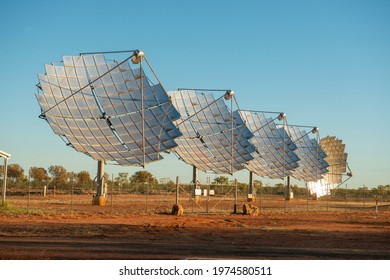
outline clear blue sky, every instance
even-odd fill
[[[172,90],[181,87],[216,88],[232,88],[242,109],[285,111],[290,123],[319,126],[321,137],[333,135],[343,140],[349,154],[349,163],[355,175],[347,184],[352,187],[366,186],[373,187],[390,182],[390,1],[371,0],[281,1],[276,0],[240,1],[166,1],[37,1],[1,1],[0,6],[0,103],[1,107],[0,130],[0,149],[12,154],[11,163],[19,163],[27,171],[32,166],[48,167],[59,164],[71,171],[88,170],[94,177],[96,164],[92,159],[66,146],[44,121],[38,118],[40,110],[35,98],[38,73],[44,72],[44,63],[59,62],[63,55],[77,55],[81,52],[134,49],[142,49],[167,89]],[[159,178],[181,176],[183,181],[190,181],[192,169],[171,155],[164,160],[149,165],[146,169]],[[125,171],[131,174],[141,169],[134,167],[118,167],[108,166],[106,170],[110,175]],[[247,181],[248,171],[234,174],[241,181]],[[202,180],[209,176],[213,179],[215,175],[200,174]]]

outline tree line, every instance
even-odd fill
[[[362,187],[356,188],[346,188],[346,185],[330,190],[330,196],[334,197],[343,198],[352,197],[350,198],[377,197],[383,197],[390,198],[390,184],[385,185],[379,185],[373,188]],[[263,182],[259,180],[255,180],[254,183],[255,193],[260,194],[286,196],[286,186],[282,183],[278,183],[272,186],[270,185],[263,185]],[[310,195],[309,190],[305,187],[300,187],[297,185],[292,185],[291,189],[295,196],[305,196]],[[215,185],[232,185],[236,183],[233,181],[229,181],[228,177],[224,176],[219,176],[210,184]],[[244,189],[248,189],[248,184],[238,182],[237,184],[238,188]]]
[[[26,176],[24,169],[18,164],[11,164],[7,166],[7,187],[12,188],[21,188],[29,186],[32,187],[43,187],[44,185],[54,187],[58,190],[68,190],[74,187],[81,189],[94,189],[95,187],[96,178],[91,178],[89,171],[72,172],[74,171],[67,171],[65,167],[58,165],[52,165],[47,170],[42,167],[31,167],[28,171]],[[128,185],[138,185],[142,184],[157,185],[158,183],[157,179],[148,171],[138,171],[129,177],[128,173],[119,173],[119,176],[114,179],[114,185],[122,187]],[[4,172],[4,167],[0,165],[0,177],[3,178]],[[110,185],[112,182],[107,174],[105,174],[106,180]]]
[[[45,185],[52,188],[54,187],[58,190],[69,190],[75,188],[94,191],[95,187],[96,178],[91,178],[89,171],[71,172],[67,171],[63,166],[57,165],[50,166],[47,170],[42,167],[31,167],[26,175],[24,169],[18,164],[10,164],[7,168],[7,186],[10,188],[25,188],[29,185],[34,188],[40,188]],[[164,180],[160,182],[148,171],[138,171],[130,176],[128,172],[121,172],[112,180],[106,173],[106,179],[109,184],[114,184],[116,190],[123,191],[128,191],[143,192],[147,189],[160,190],[166,191],[171,190],[175,187],[175,183],[170,180]],[[366,187],[354,188],[338,188],[331,190],[331,196],[338,197],[390,197],[390,184],[386,185],[381,185],[370,189]],[[254,183],[255,192],[264,194],[275,195],[285,195],[286,189],[284,183],[278,183],[272,186],[263,184],[262,180],[255,180]],[[235,181],[229,181],[229,178],[225,176],[217,176],[210,184],[212,189],[218,189],[221,193],[234,186]],[[304,196],[309,195],[307,188],[298,187],[296,184],[291,188],[295,196]],[[237,188],[244,193],[248,191],[248,183],[237,182]],[[3,178],[4,168],[0,165],[0,177]]]

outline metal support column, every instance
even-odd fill
[[[199,201],[199,195],[197,195],[196,190],[197,190],[199,186],[198,185],[198,170],[194,165],[193,168],[193,177],[192,181],[194,185],[193,196],[194,194],[194,200],[197,204]]]
[[[106,204],[106,180],[104,174],[104,167],[105,163],[103,160],[99,160],[101,161],[98,161],[97,172],[97,189],[96,194],[93,199],[93,205],[105,206]]]
[[[291,190],[291,180],[290,176],[287,176],[286,192],[286,197],[284,198],[288,201],[292,199]]]
[[[248,202],[252,202],[256,200],[255,199],[253,192],[254,184],[254,180],[253,173],[254,172],[250,171],[249,176],[249,183],[248,198]]]

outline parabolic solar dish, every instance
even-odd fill
[[[345,144],[343,144],[341,140],[333,136],[328,136],[320,140],[320,145],[323,150],[327,155],[326,160],[330,166],[328,168],[329,172],[325,174],[324,178],[316,182],[312,182],[309,184],[310,192],[315,193],[318,197],[330,194],[330,190],[337,187],[343,183],[343,176],[345,175],[352,176],[347,163],[347,158],[348,154],[345,151]],[[347,167],[349,172],[347,174]]]
[[[347,173],[347,158],[348,154],[344,152],[345,148],[345,144],[343,144],[341,140],[333,136],[328,136],[321,139],[320,144],[321,147],[327,155],[326,160],[329,165],[328,169],[329,173],[325,174],[324,179],[326,183],[333,185],[337,185],[342,183],[342,175]]]
[[[290,134],[292,140],[297,147],[298,148],[294,151],[300,159],[299,164],[297,168],[293,170],[293,177],[299,180],[303,180],[307,182],[315,182],[323,178],[323,174],[327,173],[329,164],[326,162],[325,157],[327,156],[318,143],[316,139],[311,139],[309,136],[310,133],[293,126],[289,126],[288,130]],[[315,129],[312,130],[315,132]]]
[[[255,136],[249,140],[256,147],[256,152],[252,154],[255,158],[246,164],[246,168],[260,176],[264,177],[268,177],[272,179],[280,179],[292,174],[291,170],[298,167],[299,157],[294,152],[297,148],[285,130],[283,126],[278,127],[275,122],[276,118],[282,120],[285,116],[284,114],[280,114],[275,118],[266,117],[264,113],[245,110],[239,110],[240,114],[246,125]]]
[[[170,91],[169,94],[175,107],[179,112],[181,116],[175,123],[183,135],[175,140],[179,145],[174,150],[183,161],[205,172],[210,171],[219,174],[232,174],[236,171],[244,169],[244,164],[254,158],[251,154],[255,151],[254,146],[247,140],[254,136],[245,125],[238,113],[234,113],[228,108],[223,99],[232,98],[232,92],[228,91],[225,95],[215,99],[211,91],[201,90],[184,90]]]
[[[161,159],[160,152],[168,150],[177,146],[174,139],[182,135],[172,122],[179,118],[179,114],[172,104],[165,90],[159,82],[152,84],[149,78],[145,74],[142,64],[143,58],[149,64],[141,51],[131,51],[131,55],[118,61],[107,59],[104,53],[82,54],[78,56],[63,56],[63,63],[59,65],[51,64],[45,65],[46,74],[38,74],[39,81],[37,98],[42,110],[41,117],[47,121],[55,133],[62,137],[65,142],[76,150],[86,154],[97,160],[116,162],[121,165],[144,165],[150,162]]]

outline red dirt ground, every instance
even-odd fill
[[[210,258],[227,259],[390,259],[390,212],[332,212],[264,213],[256,217],[240,215],[215,215],[187,214],[180,217],[164,214],[111,214],[107,213],[25,214],[0,211],[0,259],[174,259],[206,259]]]

